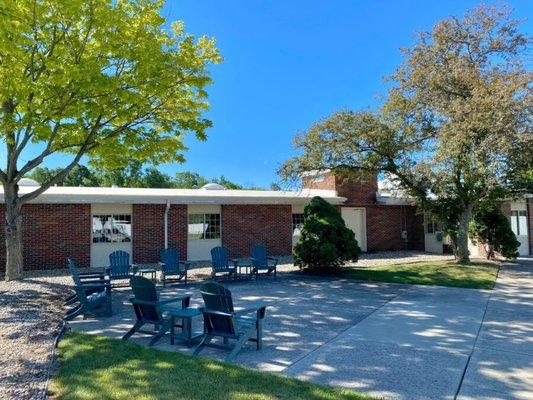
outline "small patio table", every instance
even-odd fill
[[[161,310],[167,313],[171,318],[171,324],[170,341],[171,345],[174,345],[176,339],[186,343],[188,347],[194,342],[203,337],[204,333],[198,331],[193,333],[192,326],[192,319],[193,317],[202,315],[198,308],[182,308],[170,305],[162,306]],[[175,327],[182,327],[182,332],[176,332]],[[177,323],[176,319],[181,319],[181,324]]]
[[[237,278],[240,279],[247,280],[251,280],[253,277],[253,267],[251,263],[239,263],[237,266]]]
[[[156,284],[157,278],[158,265],[153,263],[141,264],[137,263],[132,265],[135,269],[136,273],[137,274],[144,277],[145,275],[149,275],[151,280]]]

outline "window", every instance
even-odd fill
[[[434,220],[432,216],[428,215],[426,218],[426,233],[429,234],[433,234],[441,231],[441,229],[439,223],[435,220]]]
[[[520,210],[516,211],[511,211],[511,227],[513,232],[517,235],[527,235],[527,214],[526,210]]]
[[[131,224],[131,215],[127,214],[119,214],[115,215],[93,215],[92,220],[92,243],[118,243],[131,242],[132,231]]]
[[[220,214],[188,214],[188,239],[194,240],[207,239],[219,239],[221,236],[221,223]]]
[[[299,235],[303,226],[304,218],[304,214],[302,213],[298,213],[296,214],[292,214],[292,225],[293,235]]]

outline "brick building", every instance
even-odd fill
[[[340,181],[327,171],[304,177],[304,189],[297,191],[226,190],[218,185],[210,184],[201,189],[164,189],[53,187],[32,202],[23,206],[23,246],[25,270],[64,267],[67,256],[75,259],[80,266],[107,266],[108,254],[115,250],[125,250],[131,253],[133,262],[157,262],[160,249],[168,246],[178,248],[183,256],[192,261],[210,259],[210,250],[215,246],[226,245],[232,257],[247,257],[252,243],[265,243],[272,255],[288,255],[298,238],[304,207],[317,194],[339,208],[348,227],[353,230],[363,251],[414,249],[435,252],[443,252],[443,241],[438,224],[417,211],[408,199],[396,194],[375,177],[366,182],[352,181]],[[531,214],[532,198],[525,201],[509,204],[506,209],[519,239],[522,243],[521,252],[530,254],[533,241]],[[5,250],[4,231],[0,228],[0,272],[5,269]],[[21,194],[33,190],[32,183],[27,181],[20,189]],[[0,219],[4,219],[3,195],[0,188]]]

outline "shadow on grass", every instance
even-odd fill
[[[352,399],[371,399],[352,392],[332,389],[280,376],[253,371],[240,367],[204,359],[167,352],[118,340],[72,332],[69,332],[61,342],[58,350],[59,367],[51,386],[50,398],[71,399],[120,399],[124,398],[137,399],[190,399],[194,400],[207,399],[312,399],[321,400]]]

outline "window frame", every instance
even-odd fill
[[[91,245],[110,244],[115,244],[133,243],[133,220],[132,213],[96,213],[91,215]],[[102,226],[102,233],[95,237],[94,223],[93,225],[94,218],[99,218],[102,222],[102,217],[106,217],[106,223],[110,222],[111,224],[110,230],[111,240],[109,241],[95,241],[95,238],[99,238],[104,237],[104,223]],[[119,233],[119,229],[115,230],[115,221],[125,221],[129,222],[129,235],[125,235],[126,240],[117,241],[116,239],[113,239],[113,235]]]
[[[527,210],[511,210],[511,216],[510,218],[511,228],[513,232],[516,236],[524,236],[528,235],[527,217]],[[521,219],[524,218],[525,222],[525,229],[524,227],[525,232],[522,232],[521,225]],[[515,224],[513,227],[513,223]]]
[[[222,220],[220,212],[216,213],[212,212],[192,212],[187,214],[187,240],[195,241],[198,240],[220,240],[222,235]],[[189,232],[189,228],[191,216],[202,216],[202,221],[197,223],[202,223],[203,227],[201,237],[191,237],[191,233]],[[218,230],[214,230],[214,231],[210,229],[213,225],[216,229],[217,225],[213,223],[218,222]],[[217,234],[217,237],[206,237],[211,236],[213,233]],[[216,216],[214,220],[210,218]],[[207,216],[210,216],[209,220]]]
[[[299,228],[301,233],[301,229],[305,220],[305,214],[303,213],[292,213],[292,233],[294,236],[296,228]],[[296,227],[295,224],[295,216],[299,216],[296,218],[301,218],[301,222],[299,222],[300,227]]]

